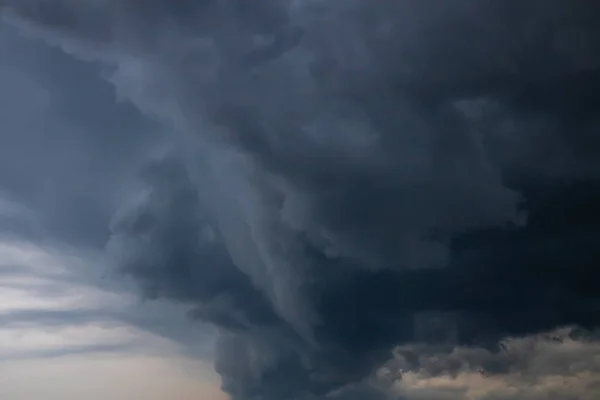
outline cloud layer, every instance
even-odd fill
[[[141,188],[114,218],[108,250],[123,273],[137,278],[148,296],[170,299],[194,306],[192,316],[215,325],[222,331],[215,365],[223,380],[223,388],[234,400],[318,398],[334,391],[332,396],[367,396],[351,390],[387,359],[395,344],[452,339],[457,344],[493,349],[502,336],[535,334],[573,323],[591,329],[598,324],[597,266],[598,188],[597,86],[600,81],[600,61],[596,53],[598,7],[563,1],[466,1],[457,6],[438,1],[434,9],[416,1],[145,1],[3,0],[4,15],[27,32],[39,34],[80,58],[97,61],[113,69],[110,79],[121,96],[166,125],[179,149],[144,169]],[[410,379],[402,384],[408,398],[426,398],[411,390]]]
[[[85,274],[94,258],[89,255],[64,247],[37,244],[14,238],[0,240],[0,396],[5,399],[102,399],[108,397],[125,400],[148,399],[161,400],[170,396],[191,400],[200,396],[218,399],[218,379],[211,374],[206,363],[192,359],[182,353],[182,345],[191,344],[207,346],[208,335],[196,335],[195,341],[173,334],[182,328],[193,331],[200,329],[181,320],[182,308],[173,306],[141,307],[135,295],[104,288]]]

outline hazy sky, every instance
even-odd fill
[[[600,245],[600,6],[565,0],[465,0],[460,2],[407,0],[0,0],[0,399],[47,400],[197,400],[591,400],[600,397]]]

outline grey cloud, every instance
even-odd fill
[[[95,65],[78,62],[59,51],[36,41],[21,36],[12,25],[2,22],[0,26],[0,135],[3,145],[0,150],[0,190],[4,202],[9,201],[23,209],[33,210],[28,217],[16,216],[3,224],[2,230],[16,232],[29,239],[53,238],[86,245],[102,246],[108,235],[108,221],[120,201],[122,189],[143,158],[156,143],[155,127],[142,119],[134,108],[125,104],[115,105],[115,90],[100,76],[101,68]],[[22,225],[17,226],[14,218],[20,219]]]
[[[69,346],[68,348],[32,351],[16,352],[8,356],[0,356],[0,361],[7,362],[12,362],[20,360],[37,359],[49,359],[68,356],[87,354],[112,354],[110,353],[121,354],[131,352],[135,348],[131,344],[125,343],[123,344],[95,345],[79,346]]]
[[[0,223],[4,235],[21,235],[36,238],[38,238],[44,234],[44,230],[39,221],[38,215],[32,210],[5,196],[0,196]]]
[[[98,271],[89,271],[92,261],[88,255],[72,248],[70,253],[59,247],[45,247],[14,239],[0,242],[2,257],[0,264],[0,338],[0,359],[4,362],[27,359],[52,358],[78,354],[118,353],[122,355],[158,353],[165,351],[165,343],[178,343],[178,348],[189,347],[191,355],[203,358],[210,357],[213,331],[198,323],[193,324],[185,318],[185,307],[161,303],[143,306],[126,285],[116,285],[109,281],[98,281]],[[72,265],[82,261],[85,266]]]
[[[95,322],[108,321],[113,320],[115,315],[108,312],[104,313],[101,311],[96,313],[89,309],[69,309],[67,310],[26,310],[6,312],[0,316],[0,320],[3,327],[9,327],[13,325],[29,324],[33,323],[48,327],[65,326],[74,325],[89,322]]]
[[[181,148],[171,159],[150,167],[144,179],[147,195],[115,217],[109,249],[124,273],[138,278],[146,294],[195,305],[192,315],[215,324],[223,333],[223,345],[218,348],[216,366],[232,399],[311,398],[362,381],[396,344],[422,339],[414,321],[423,313],[434,311],[451,314],[441,326],[454,326],[455,340],[465,344],[490,344],[506,334],[528,334],[572,323],[591,328],[598,324],[597,266],[597,154],[596,85],[600,61],[594,49],[600,36],[595,21],[600,8],[568,2],[466,1],[456,5],[436,1],[437,8],[424,7],[421,2],[304,1],[300,2],[149,2],[143,7],[124,2],[4,1],[4,8],[80,57],[95,59],[116,68],[110,79],[121,94],[147,113],[164,120]],[[423,398],[440,395],[435,387]]]
[[[207,217],[198,206],[198,194],[192,185],[180,160],[169,158],[148,167],[144,174],[146,183],[150,189],[138,204],[132,204],[130,212],[123,211],[113,224],[113,235],[107,247],[124,273],[138,278],[146,295],[152,298],[165,297],[200,305],[193,313],[197,316],[203,315],[207,320],[225,318],[224,324],[246,328],[252,325],[269,325],[278,324],[279,320],[264,297],[252,284],[249,277],[236,268],[223,245],[215,235]]]
[[[597,396],[600,380],[598,356],[598,336],[593,334],[582,335],[570,328],[564,328],[542,334],[503,339],[496,351],[475,347],[432,346],[424,344],[402,346],[395,351],[396,357],[378,372],[379,382],[402,399],[427,399],[431,398],[454,399],[478,398],[487,399],[590,399]]]

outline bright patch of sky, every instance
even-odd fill
[[[72,399],[159,400],[171,398],[177,392],[177,399],[221,399],[218,379],[207,362],[187,357],[181,345],[163,335],[169,333],[161,328],[174,330],[192,323],[184,319],[184,309],[166,304],[140,303],[134,294],[102,288],[92,281],[93,275],[89,273],[91,260],[99,261],[99,257],[79,256],[64,247],[30,243],[13,238],[4,238],[0,244],[0,398],[7,400],[67,400]],[[196,346],[208,349],[209,339],[199,326]],[[156,312],[164,310],[173,307],[172,312]]]

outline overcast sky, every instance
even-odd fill
[[[600,397],[600,268],[600,50],[600,6],[564,0],[467,0],[459,2],[404,0],[224,0],[0,0],[0,399],[5,400],[326,400],[592,400]]]

